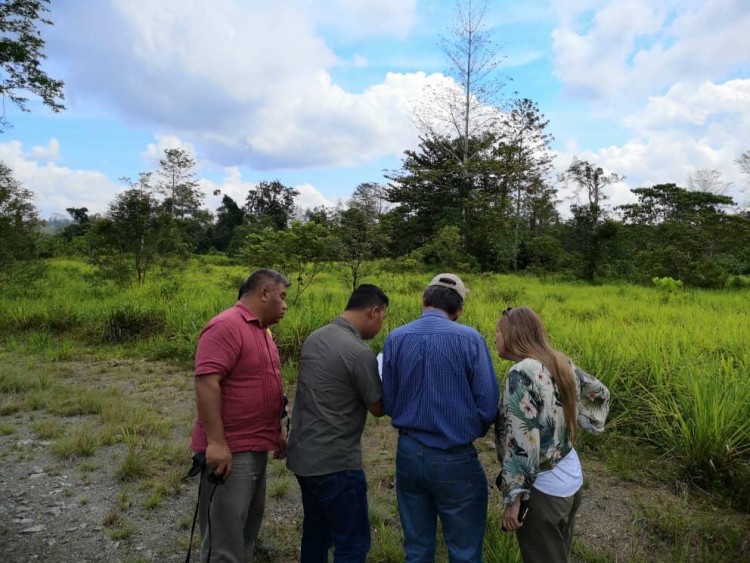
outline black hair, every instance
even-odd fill
[[[387,307],[389,303],[389,299],[385,293],[378,287],[372,284],[362,284],[356,288],[350,297],[345,310],[361,310],[366,309],[372,306],[376,306],[380,308]]]
[[[424,290],[423,297],[424,306],[440,309],[450,315],[456,314],[463,306],[463,299],[458,292],[453,289],[441,286],[429,286]]]
[[[240,286],[238,294],[238,300],[247,294],[255,291],[269,281],[289,287],[291,284],[288,279],[278,272],[274,270],[266,268],[262,268],[252,272],[245,282]]]

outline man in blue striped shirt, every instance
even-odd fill
[[[499,390],[487,344],[477,330],[455,322],[461,313],[468,290],[458,276],[446,273],[435,276],[423,293],[423,312],[420,318],[393,331],[386,339],[383,352],[383,404],[385,413],[392,417],[392,425],[399,430],[396,487],[407,562],[434,561],[437,521],[439,516],[451,562],[480,562],[487,507],[487,480],[472,442],[487,432],[498,412]]]

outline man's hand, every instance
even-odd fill
[[[206,463],[209,470],[213,470],[214,474],[224,479],[228,478],[232,470],[232,455],[227,444],[224,432],[222,417],[221,388],[220,384],[222,376],[218,374],[207,374],[195,378],[195,388],[198,414],[203,424],[208,443],[206,451]]]
[[[287,438],[283,430],[280,432],[278,445],[274,453],[274,459],[285,459],[287,454]]]
[[[505,507],[503,526],[506,531],[516,531],[522,527],[523,523],[519,522],[517,518],[518,516],[522,494],[518,494],[512,504]]]
[[[232,471],[232,455],[230,450],[226,443],[215,444],[209,443],[206,450],[206,464],[209,469],[213,471],[215,475],[220,477],[225,480],[229,477]]]

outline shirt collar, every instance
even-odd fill
[[[241,301],[237,301],[235,306],[239,311],[243,319],[248,323],[255,322],[260,325],[260,322],[257,316],[245,305]]]
[[[422,312],[421,317],[432,316],[441,317],[447,319],[449,319],[447,312],[433,307],[429,307]]]
[[[342,316],[338,316],[332,320],[332,324],[334,324],[341,327],[355,335],[357,338],[361,340],[361,335],[354,325]]]

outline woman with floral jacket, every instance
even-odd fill
[[[583,476],[580,461],[573,446],[578,428],[597,433],[603,430],[609,407],[609,391],[600,381],[574,366],[570,359],[550,346],[545,329],[538,316],[528,307],[505,309],[497,324],[496,345],[500,357],[516,362],[508,371],[495,430],[498,456],[503,468],[496,482],[501,490],[505,507],[504,528],[516,533],[524,562],[567,562],[570,554],[575,516],[580,505]],[[522,500],[530,509],[522,511],[523,522],[518,521]]]

